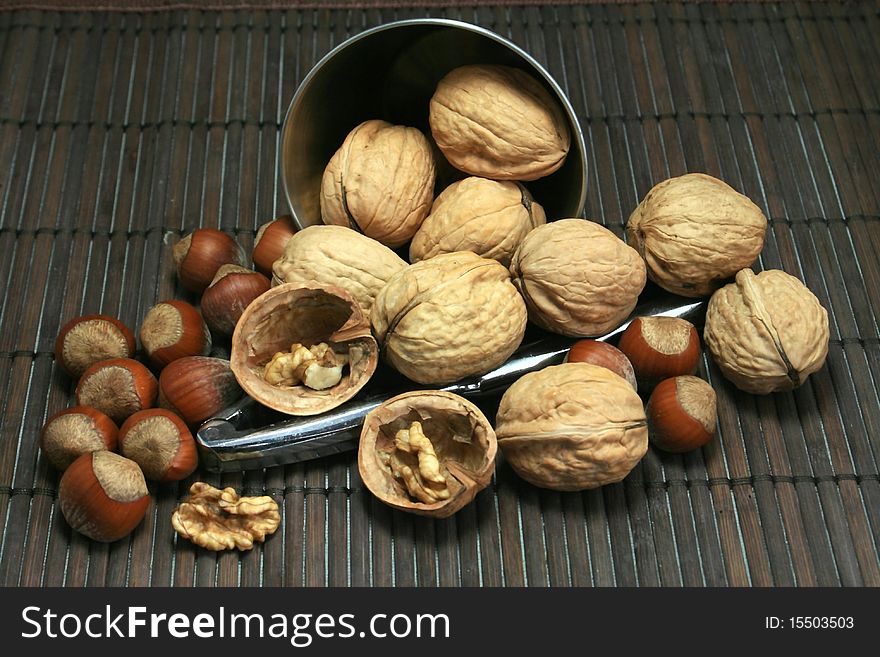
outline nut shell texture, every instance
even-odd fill
[[[531,320],[545,329],[568,336],[585,337],[600,335],[617,327],[630,315],[646,282],[645,265],[637,253],[609,230],[593,222],[580,219],[565,219],[539,226],[527,235],[516,252],[510,267],[514,283],[525,299]]]
[[[534,180],[555,172],[564,162],[570,147],[571,135],[561,108],[538,80],[521,70],[505,66],[487,65],[469,65],[454,69],[440,81],[430,102],[429,121],[433,137],[446,159],[455,167],[472,175],[499,180]]]
[[[511,283],[508,271],[497,262],[469,252],[457,252],[441,255],[412,265],[394,275],[380,292],[372,309],[371,321],[376,338],[382,344],[385,358],[399,372],[419,383],[447,383],[472,375],[488,371],[504,362],[521,343],[527,319],[525,304]]]
[[[689,297],[708,295],[741,269],[754,263],[763,246],[767,221],[760,209],[750,200],[722,181],[702,173],[693,173],[663,181],[651,189],[630,217],[627,226],[628,240],[645,259],[650,279],[670,292]]]
[[[288,283],[273,288],[256,299],[246,310],[239,321],[232,339],[231,368],[243,390],[259,402],[278,411],[292,415],[314,415],[334,408],[355,395],[370,379],[378,363],[378,347],[370,331],[369,323],[354,298],[343,289],[311,283],[302,285]],[[304,385],[278,386],[268,383],[263,376],[264,367],[277,352],[287,352],[294,342],[307,347],[325,342],[337,353],[344,353],[349,357],[341,381],[326,390],[313,390]]]
[[[399,395],[385,402],[369,413],[365,419],[360,439],[358,455],[358,468],[365,484],[382,502],[401,510],[438,518],[448,517],[473,500],[477,493],[488,485],[494,472],[497,441],[491,424],[476,406],[462,397],[444,391],[414,391]],[[394,437],[397,430],[409,428],[413,421],[421,422],[425,434],[432,442],[446,476],[450,498],[433,503],[412,501],[404,486],[392,475],[382,456],[394,448]]]
[[[829,323],[827,312],[812,292],[798,279],[780,270],[769,270],[756,274],[747,268],[737,273],[735,281],[714,293],[708,305],[704,334],[706,344],[723,374],[741,390],[758,394],[792,389],[801,385],[809,375],[822,367],[828,353]]]
[[[416,262],[444,253],[459,251],[470,251],[487,258],[495,259],[508,266],[515,250],[528,232],[537,226],[546,223],[544,210],[520,183],[496,181],[475,177],[470,177],[450,185],[435,199],[430,213],[414,237],[410,246],[410,261]]]
[[[420,131],[412,127],[395,126],[381,120],[370,120],[359,125],[351,131],[326,167],[322,180],[320,201],[323,223],[349,227],[391,247],[402,245],[412,237],[430,210],[436,173],[430,144]]]
[[[499,446],[508,462],[519,475],[534,485],[557,490],[568,491],[594,488],[622,480],[646,453],[648,444],[647,423],[641,399],[624,379],[602,367],[584,363],[566,363],[525,375],[513,384],[502,397],[497,416],[496,429]]]
[[[344,289],[354,297],[365,314],[369,316],[375,298],[381,288],[393,274],[405,268],[407,263],[386,246],[351,229],[339,226],[323,226],[317,225],[308,227],[292,236],[287,243],[284,254],[273,266],[273,283],[305,283],[312,281],[322,285],[338,286]]]

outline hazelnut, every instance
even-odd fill
[[[647,423],[641,398],[624,379],[605,368],[586,363],[566,363],[524,375],[508,388],[501,399],[496,420],[498,443],[505,459],[520,476],[536,486],[563,491],[590,489],[621,481],[646,454],[648,443]]]
[[[231,336],[239,319],[246,308],[252,301],[270,288],[269,279],[257,272],[235,265],[228,264],[220,267],[214,279],[203,294],[201,301],[201,309],[205,322],[210,329],[221,335]]]
[[[102,361],[91,366],[81,377],[76,389],[77,404],[81,406],[90,406],[104,413],[118,425],[133,413],[154,406],[159,385],[153,374],[140,362],[130,359],[120,359]]]
[[[42,429],[40,443],[41,450],[51,465],[62,472],[77,458],[83,454],[101,450],[115,451],[117,444],[117,426],[108,416],[94,408],[83,406],[77,406],[60,411],[49,418]]]
[[[579,362],[593,364],[607,369],[625,379],[633,388],[637,390],[637,381],[633,366],[625,354],[617,348],[605,342],[594,340],[584,339],[574,343],[567,354],[564,361],[575,363]]]
[[[200,294],[208,287],[220,266],[226,264],[245,265],[246,259],[241,248],[231,236],[215,228],[198,228],[180,240],[173,248],[172,253],[181,287],[189,291]]]
[[[192,356],[179,359],[168,365],[162,372],[159,379],[159,405],[174,412],[181,417],[190,425],[195,425],[215,415],[220,411],[230,406],[241,398],[243,394],[230,367],[229,361],[218,358],[198,356]]]
[[[288,241],[297,232],[291,215],[284,215],[260,226],[256,235],[252,255],[252,259],[257,271],[270,278],[273,274],[273,265],[283,254]]]
[[[752,264],[762,249],[767,225],[767,221],[760,209],[749,199],[722,181],[702,173],[692,173],[663,181],[652,188],[629,218],[626,229],[629,241],[646,261],[649,278],[669,292],[689,297],[708,295],[739,270]]]
[[[135,462],[108,451],[98,451],[78,457],[65,471],[59,484],[59,503],[62,514],[69,525],[75,530],[96,541],[109,542],[118,540],[129,534],[143,519],[149,506],[150,497],[142,471]]]
[[[696,449],[709,442],[713,437],[717,420],[715,392],[707,382],[695,376],[684,375],[667,379],[659,383],[654,390],[649,400],[646,411],[648,421],[650,442],[657,447],[668,452],[684,452]]]
[[[138,464],[147,479],[159,481],[176,481],[186,478],[195,470],[198,464],[198,456],[195,442],[186,424],[179,416],[165,409],[157,408],[138,412],[128,418],[119,430],[119,450],[122,455]]]
[[[196,308],[182,300],[169,300],[158,304],[150,308],[143,320],[140,331],[140,338],[147,356],[155,367],[161,369],[171,362],[182,357],[197,355],[206,355],[210,352],[212,344],[211,336],[207,326]]]
[[[66,373],[76,378],[80,377],[87,368],[97,362],[113,358],[130,358],[134,354],[136,346],[133,332],[119,320],[113,317],[97,314],[93,314],[74,318],[67,322],[62,328],[55,343],[55,359]]]
[[[792,389],[802,385],[808,376],[822,367],[827,356],[829,340],[829,322],[827,312],[813,293],[798,279],[780,270],[770,270],[755,274],[748,268],[736,273],[735,282],[721,288],[710,298],[705,322],[704,339],[710,352],[724,375],[743,391],[759,394]]]
[[[694,325],[682,318],[658,316],[636,317],[621,335],[618,346],[632,364],[640,387],[647,393],[661,380],[680,375],[691,375],[696,372],[701,354],[699,336]]]

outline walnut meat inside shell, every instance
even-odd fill
[[[383,502],[395,508],[421,515],[443,518],[451,515],[473,500],[476,494],[488,484],[493,473],[497,446],[496,436],[488,420],[476,406],[462,397],[442,391],[414,391],[399,395],[385,402],[368,414],[364,423],[359,443],[358,464],[360,474],[367,488]]]
[[[272,288],[250,304],[239,321],[232,339],[231,368],[241,387],[257,401],[273,409],[292,415],[313,415],[332,409],[355,395],[367,382],[375,370],[378,359],[378,347],[369,330],[369,323],[355,300],[343,289],[311,283],[300,285],[289,283]]]
[[[586,337],[604,334],[620,325],[631,313],[646,282],[645,264],[637,253],[609,230],[593,222],[580,219],[563,219],[537,227],[527,235],[514,255],[510,268],[516,286],[525,299],[531,320],[547,330],[569,336]]]
[[[371,321],[376,338],[382,345],[384,357],[399,372],[419,383],[448,383],[472,375],[488,371],[504,362],[520,344],[525,330],[527,312],[524,302],[511,283],[508,271],[497,261],[483,258],[469,251],[441,255],[409,266],[392,276],[379,293],[371,313]]]
[[[368,120],[353,129],[328,164],[323,174],[320,201],[323,223],[350,227],[388,246],[400,246],[409,240],[419,227],[430,209],[436,172],[430,144],[420,131],[412,127],[396,126],[380,120]]]
[[[723,374],[740,389],[751,393],[762,394],[795,388],[803,384],[808,376],[822,367],[827,356],[829,341],[829,322],[827,312],[812,292],[798,279],[780,270],[769,270],[756,274],[749,269],[744,269],[736,274],[735,282],[722,287],[714,293],[708,304],[704,333],[705,342]]]
[[[455,167],[472,175],[499,180],[533,180],[549,175],[562,166],[570,147],[571,135],[561,108],[537,79],[522,70],[501,65],[468,65],[454,69],[440,81],[430,102],[429,121],[433,137],[446,159]]]
[[[470,177],[448,186],[434,201],[431,211],[414,237],[410,246],[410,261],[416,262],[444,253],[459,251],[471,251],[484,257],[494,259],[508,266],[515,250],[527,233],[537,226],[546,223],[545,213],[541,205],[534,201],[526,188],[519,183],[506,181],[497,181],[476,177]]]
[[[651,189],[630,217],[627,226],[628,239],[646,261],[649,277],[666,290],[684,296],[692,297],[708,295],[742,268],[751,266],[763,248],[767,221],[760,209],[749,199],[719,179],[700,173],[692,173],[663,181]]]
[[[567,363],[524,375],[507,390],[502,398],[496,418],[496,429],[499,446],[510,465],[520,476],[536,486],[564,491],[589,489],[621,481],[646,453],[648,444],[647,422],[641,399],[626,380],[602,367],[585,363]]]

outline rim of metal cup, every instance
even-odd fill
[[[295,224],[301,229],[311,224],[302,224],[296,212],[288,182],[288,159],[284,153],[285,138],[289,129],[291,116],[303,97],[307,94],[312,83],[327,63],[341,52],[359,41],[385,31],[413,26],[434,26],[461,29],[480,35],[506,47],[531,67],[553,91],[561,105],[569,122],[572,142],[579,154],[583,169],[577,211],[571,216],[578,216],[583,213],[586,202],[588,174],[588,160],[585,139],[577,116],[564,90],[547,70],[533,57],[526,51],[511,41],[492,31],[477,25],[452,19],[434,18],[419,18],[395,21],[373,27],[350,37],[332,49],[316,63],[301,82],[290,101],[283,121],[280,139],[282,185],[289,210]]]

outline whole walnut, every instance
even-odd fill
[[[829,322],[827,312],[812,292],[798,279],[780,270],[769,270],[756,274],[749,269],[744,269],[736,274],[735,282],[722,287],[713,294],[708,304],[704,334],[705,343],[725,377],[743,391],[759,394],[792,389],[802,385],[808,376],[822,367],[827,355],[829,342]]]
[[[646,453],[648,445],[647,421],[640,397],[626,380],[606,368],[586,363],[565,363],[525,375],[510,386],[501,399],[496,419],[496,432],[499,448],[518,475],[536,486],[563,491],[574,491],[594,488],[622,480]]]
[[[629,241],[646,260],[649,278],[667,291],[688,297],[709,295],[739,270],[752,264],[762,250],[767,224],[765,216],[753,202],[722,181],[703,173],[691,173],[663,181],[652,188],[629,218],[627,232]]]
[[[570,147],[571,135],[561,107],[537,80],[524,71],[511,67],[495,65],[468,65],[454,69],[440,81],[430,102],[429,122],[433,137],[444,156],[455,167],[469,174],[499,180],[533,180],[549,175],[562,166]]]
[[[470,177],[451,184],[435,199],[430,212],[413,238],[410,247],[410,261],[415,262],[433,257],[439,254],[457,251],[470,251],[487,258],[493,258],[507,267],[516,248],[530,230],[547,222],[542,206],[535,202],[525,187],[516,182],[491,180],[477,177]]]
[[[323,223],[349,227],[393,248],[409,241],[431,209],[435,177],[435,167],[431,147],[426,137],[416,128],[393,125],[381,120],[369,120],[359,125],[350,132],[342,145],[329,162],[323,174],[320,199]]]
[[[406,267],[407,263],[386,246],[351,229],[339,226],[314,225],[299,231],[288,240],[283,256],[273,264],[273,284],[314,282],[343,288],[355,298],[367,317],[369,315],[375,296],[392,274]]]
[[[593,222],[581,219],[565,219],[548,223],[533,230],[525,237],[514,255],[510,268],[516,286],[525,299],[531,320],[547,330],[569,336],[584,337],[603,334],[619,326],[631,313],[646,282],[645,264],[637,253],[609,230]]]
[[[525,330],[527,315],[525,304],[511,282],[508,271],[498,262],[469,252],[453,252],[413,264],[393,275],[377,296],[371,312],[371,325],[385,358],[391,366],[414,381],[425,384],[453,382],[467,376],[486,372],[503,363],[520,344]]]

